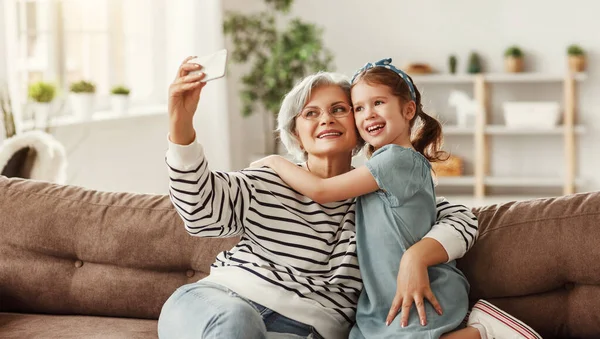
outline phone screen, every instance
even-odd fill
[[[223,77],[225,75],[227,56],[227,51],[228,50],[224,49],[217,52],[207,55],[192,59],[188,62],[200,64],[202,67],[200,70],[191,72],[190,74],[195,74],[201,72],[205,73],[207,75],[200,81],[205,82]]]

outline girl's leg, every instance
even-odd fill
[[[262,318],[258,311],[247,301],[219,285],[208,283],[198,282],[180,287],[164,304],[158,322],[158,334],[161,339],[175,338],[180,339],[192,339],[249,338],[266,339],[266,328]]]
[[[466,328],[449,333],[442,336],[441,335],[441,339],[481,339],[480,332],[476,328],[472,327],[466,327]]]

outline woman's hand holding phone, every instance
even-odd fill
[[[201,65],[188,62],[196,57],[189,56],[183,61],[178,70],[175,79],[169,88],[168,108],[170,125],[169,128],[170,134],[169,136],[172,143],[183,145],[187,145],[191,143],[195,140],[195,131],[193,127],[193,117],[197,108],[201,92],[206,83],[201,81],[206,75],[202,72],[190,74],[193,71],[197,71],[201,69]]]

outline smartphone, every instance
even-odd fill
[[[199,57],[192,59],[187,62],[200,64],[203,67],[197,71],[190,72],[190,74],[196,74],[202,72],[206,74],[204,78],[200,81],[205,82],[223,77],[225,75],[227,58],[227,49],[223,49],[211,54]]]

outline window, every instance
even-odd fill
[[[114,86],[124,84],[132,89],[131,100],[133,105],[154,105],[164,103],[164,92],[162,68],[156,66],[165,59],[163,48],[158,45],[162,39],[156,37],[164,26],[164,12],[165,0],[5,0],[5,25],[7,40],[9,80],[12,95],[21,106],[26,106],[28,84],[42,80],[56,83],[64,100],[72,82],[85,80],[96,83],[96,109],[108,109],[110,89]]]

